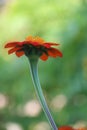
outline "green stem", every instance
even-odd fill
[[[42,91],[38,76],[38,57],[32,57],[34,58],[30,57],[29,56],[30,67],[32,78],[34,85],[36,91],[41,104],[46,116],[47,116],[48,119],[53,129],[54,130],[58,130],[58,129],[52,117],[46,102]]]

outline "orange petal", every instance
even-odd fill
[[[32,41],[33,39],[33,37],[32,36],[28,36],[28,38],[27,36],[25,40],[28,41]]]
[[[56,46],[60,44],[54,43],[47,43],[49,42],[43,44],[43,46],[47,47],[45,48],[50,48],[52,46]]]
[[[44,42],[45,41],[41,38],[39,37],[35,37],[37,38],[34,38],[34,42],[38,42],[39,44],[43,44]]]
[[[49,48],[48,51],[48,55],[52,57],[58,57],[56,56],[62,57],[62,53],[58,50],[54,48]]]
[[[9,54],[14,53],[16,51],[22,49],[20,48],[13,48],[9,50],[8,53]]]
[[[19,57],[25,54],[24,51],[16,51],[16,56]]]
[[[48,57],[44,52],[40,58],[41,59],[45,61],[49,58]]]
[[[72,127],[68,126],[63,126],[59,128],[57,129],[59,130],[74,130]]]
[[[5,46],[5,48],[14,47],[19,43],[17,42],[9,42],[11,43],[7,43]]]

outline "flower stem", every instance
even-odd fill
[[[43,94],[39,80],[38,75],[38,57],[32,57],[34,58],[30,57],[29,58],[30,65],[30,69],[32,77],[32,78],[36,92],[40,101],[41,104],[46,116],[48,119],[52,128],[54,129],[52,130],[58,130],[58,129],[53,119],[48,107]]]

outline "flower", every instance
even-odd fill
[[[87,128],[86,127],[82,128],[78,128],[76,129],[69,126],[62,126],[57,129],[59,130],[87,130]]]
[[[76,130],[87,130],[87,127],[83,127],[85,128],[79,128]]]
[[[58,57],[62,57],[62,54],[58,49],[51,47],[54,46],[60,45],[55,43],[46,42],[42,39],[40,37],[36,37],[34,38],[31,36],[30,36],[25,39],[25,40],[21,42],[17,41],[8,43],[5,45],[5,48],[11,48],[8,50],[8,54],[10,54],[14,53],[19,57],[23,55],[26,55],[28,58],[30,66],[30,70],[32,77],[32,78],[34,85],[36,91],[41,104],[46,116],[48,119],[52,128],[55,129],[57,129],[57,127],[54,120],[53,119],[48,107],[43,94],[39,80],[38,73],[38,69],[37,71],[38,65],[38,60],[40,56],[40,59],[44,60],[44,61],[48,59],[49,56],[54,58],[60,56]]]
[[[8,54],[11,54],[15,52],[16,56],[19,57],[25,54],[26,56],[35,55],[39,56],[40,58],[40,59],[44,60],[44,61],[48,59],[48,56],[53,57],[55,57],[53,58],[60,56],[58,57],[62,57],[62,53],[57,49],[50,46],[55,46],[60,45],[55,43],[46,42],[42,39],[39,37],[37,37],[33,38],[32,36],[28,36],[25,40],[20,42],[18,41],[10,42],[5,45],[5,48],[10,48],[8,52]]]
[[[61,128],[60,126],[58,130],[76,130],[72,128],[73,127],[67,126],[61,126]]]

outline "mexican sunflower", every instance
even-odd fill
[[[63,126],[59,127],[59,130],[74,130],[72,127],[68,126]]]
[[[75,130],[87,130],[87,127],[83,127],[85,128],[79,128]]]
[[[62,53],[57,49],[52,47],[52,46],[56,46],[60,44],[58,44],[49,42],[45,42],[42,38],[38,37],[33,38],[32,36],[28,36],[25,40],[20,42],[18,41],[10,42],[5,45],[5,48],[9,48],[8,54],[10,54],[14,53],[18,56],[16,57],[19,57],[25,54],[27,56],[34,54],[39,56],[40,58],[40,59],[44,60],[44,61],[48,59],[49,55],[51,57],[55,57],[53,58],[60,56],[58,57],[62,57]]]
[[[73,128],[70,126],[62,126],[57,129],[59,130],[87,130],[87,128],[86,127],[82,128],[76,128],[78,129]]]
[[[24,40],[25,41],[19,42],[18,41],[7,43],[5,46],[5,48],[11,48],[8,50],[8,54],[10,54],[14,53],[19,57],[23,55],[26,55],[29,61],[30,69],[31,74],[35,89],[36,92],[42,107],[45,114],[53,130],[57,130],[58,129],[54,120],[51,114],[45,99],[40,83],[38,75],[38,60],[39,58],[45,61],[46,60],[47,60],[49,56],[55,58],[59,56],[60,57],[62,57],[62,53],[57,49],[52,47],[52,46],[56,46],[60,44],[58,44],[49,42],[45,42],[44,40],[39,37],[32,38],[34,37],[30,36],[28,37]]]

